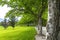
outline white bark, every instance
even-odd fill
[[[47,29],[47,38],[46,36],[47,40],[57,40],[57,34],[58,36],[57,28],[58,30],[59,20],[58,22],[59,18],[58,14],[59,16],[58,10],[56,4],[57,6],[56,1],[58,0],[48,0],[48,12],[49,10],[48,14],[48,18]]]

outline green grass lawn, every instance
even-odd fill
[[[8,27],[6,30],[2,27],[0,27],[0,40],[34,40],[34,38],[36,34],[36,29],[35,31],[34,27],[16,27],[13,29],[12,27]]]

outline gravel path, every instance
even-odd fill
[[[36,35],[35,38],[35,40],[46,40],[46,38],[47,37],[43,36]],[[43,29],[42,32],[42,34],[46,35],[46,27],[41,28]],[[35,27],[35,28],[37,32],[38,35],[39,33],[39,31],[37,27]]]

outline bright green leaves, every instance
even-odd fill
[[[22,18],[19,23],[29,23],[27,22],[32,23],[33,23],[33,22],[35,19],[33,15],[29,14],[24,14]]]
[[[29,22],[33,21],[32,22],[36,21],[36,18],[38,21],[38,15],[43,14],[43,12],[45,16],[45,11],[48,7],[48,4],[47,6],[48,2],[47,2],[48,0],[13,0],[7,1],[3,0],[5,1],[1,3],[6,4],[10,7],[13,8],[13,9],[9,11],[6,15],[8,18],[10,14],[15,14],[13,15],[18,16],[22,15],[23,16],[20,22],[22,23],[22,22],[26,23]],[[44,15],[43,17],[45,17]],[[0,0],[0,2],[1,2],[1,1]]]

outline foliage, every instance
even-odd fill
[[[10,27],[9,26],[6,30],[2,30],[4,29],[0,30],[0,40],[35,40],[34,37],[35,39],[36,31],[34,27],[15,27],[14,30]]]
[[[20,21],[18,21],[19,26],[20,25],[23,24],[27,25],[25,24],[32,24],[30,23],[35,24],[36,24],[38,19],[35,17],[33,16],[35,15],[28,14],[24,14]],[[45,26],[46,26],[47,20],[47,18],[48,14],[47,16],[48,9],[45,9],[47,10],[43,13],[45,14],[42,14],[42,25]]]
[[[46,9],[44,14],[42,16],[42,25],[45,26],[46,26],[47,22],[48,13],[47,15],[48,9]]]
[[[7,13],[9,15],[12,13],[16,14],[18,16],[22,14],[22,15],[25,15],[25,16],[24,16],[26,19],[24,19],[22,18],[24,20],[25,20],[24,23],[29,23],[32,22],[30,19],[29,20],[27,19],[27,17],[25,17],[28,14],[29,16],[30,14],[34,16],[35,20],[36,23],[38,20],[35,19],[38,19],[40,16],[42,16],[43,13],[45,12],[46,9],[47,9],[47,0],[10,0],[10,1],[4,0],[4,1],[1,1],[1,5],[7,4],[8,6],[12,8],[12,10],[10,11],[11,13]],[[34,19],[31,19],[34,20]],[[25,22],[25,21],[27,21]],[[25,14],[26,14],[26,15]],[[31,17],[31,16],[30,16]],[[29,18],[29,17],[28,17]],[[28,21],[27,20],[28,20]],[[34,21],[33,22],[34,22]]]
[[[27,24],[28,25],[32,23],[33,25],[35,20],[36,22],[36,17],[35,19],[34,15],[28,14],[24,14],[20,21],[18,21],[18,24]]]

